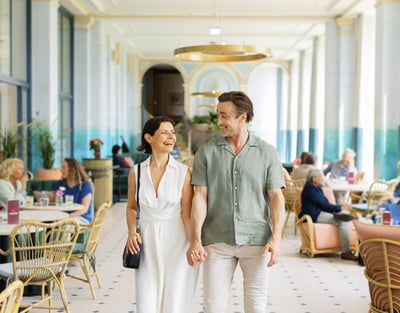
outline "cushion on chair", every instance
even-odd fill
[[[381,238],[393,240],[400,241],[400,230],[399,226],[381,225],[373,224],[369,224],[354,220],[353,223],[355,227],[357,234],[361,241],[368,239],[375,238]]]
[[[316,249],[335,248],[336,247],[340,248],[340,243],[339,236],[338,227],[335,225],[320,223],[313,223],[314,227],[314,232],[315,236],[314,241]],[[303,222],[302,227],[309,237],[309,232],[307,224]]]

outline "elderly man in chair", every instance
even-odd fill
[[[314,223],[321,223],[334,224],[338,226],[342,252],[341,259],[357,261],[358,257],[351,252],[349,241],[349,223],[353,218],[349,213],[351,209],[351,205],[347,203],[341,205],[331,204],[326,197],[321,186],[324,178],[321,170],[317,169],[311,169],[308,173],[307,180],[302,192],[301,197],[302,209],[299,214],[299,218],[306,214],[310,216]]]

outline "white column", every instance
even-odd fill
[[[392,178],[396,176],[396,164],[400,156],[399,140],[400,136],[400,89],[399,85],[400,79],[400,65],[399,61],[400,51],[400,1],[396,0],[386,1],[382,0],[377,3],[376,20],[376,86],[375,106],[376,117],[375,130],[377,135],[375,139],[375,177],[381,177],[387,179]]]
[[[32,93],[32,118],[37,119],[44,119],[49,120],[52,128],[57,118],[58,112],[58,26],[57,22],[58,10],[58,5],[56,1],[49,0],[43,1],[38,2],[32,1]]]
[[[75,158],[79,160],[83,158],[91,157],[90,152],[88,147],[90,139],[90,131],[88,127],[89,122],[94,114],[91,110],[91,66],[90,62],[91,58],[90,37],[91,27],[94,19],[85,17],[75,17],[74,42],[74,113],[74,150]]]

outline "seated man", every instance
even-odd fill
[[[336,178],[345,177],[347,180],[349,172],[352,171],[355,175],[357,171],[356,167],[354,165],[354,159],[356,155],[356,154],[353,149],[348,148],[343,152],[342,157],[342,159],[333,161],[325,168],[323,172],[326,176],[329,172],[330,174],[330,178]]]
[[[331,204],[326,197],[321,186],[323,179],[323,175],[320,169],[311,169],[307,175],[307,181],[303,189],[301,196],[302,209],[299,214],[299,218],[306,214],[310,216],[314,223],[325,223],[338,225],[342,251],[341,256],[342,259],[358,261],[358,257],[353,254],[350,250],[349,237],[349,226],[348,222],[354,218],[349,214],[348,214],[351,209],[351,205],[347,203],[340,205]]]

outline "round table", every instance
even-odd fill
[[[36,203],[32,206],[20,205],[20,210],[33,210],[38,211],[36,210],[51,211],[69,211],[67,212],[81,210],[83,207],[83,205],[76,203],[71,204],[73,205],[67,205],[63,204],[62,206],[58,206],[54,204],[51,204],[47,206],[40,206],[39,203]]]
[[[345,202],[345,201],[348,197],[351,191],[352,192],[356,192],[362,194],[360,193],[367,192],[369,189],[370,184],[360,183],[350,184],[346,181],[338,180],[334,179],[330,179],[329,181],[328,179],[328,184],[332,189],[335,195],[335,197],[337,204],[341,204]]]
[[[368,209],[368,203],[355,203],[353,204],[352,205],[352,209],[356,211],[357,212],[361,213],[362,216],[366,216],[366,214],[370,213],[376,210],[377,208],[377,206],[373,204],[370,205]]]

